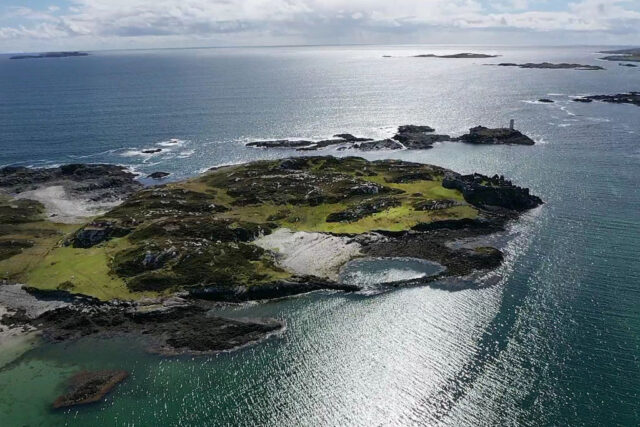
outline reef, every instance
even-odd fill
[[[640,62],[640,48],[633,48],[631,49],[613,50],[609,51],[605,51],[599,52],[605,54],[610,54],[610,55],[600,58],[601,60],[614,61]]]
[[[357,138],[349,134],[335,135],[341,139],[333,139],[317,141],[301,140],[278,140],[250,142],[246,145],[250,147],[267,148],[292,149],[299,151],[313,151],[332,146],[341,151],[346,150],[373,151],[406,149],[411,150],[420,150],[431,149],[436,143],[445,142],[460,142],[472,144],[535,145],[532,139],[515,129],[503,128],[490,128],[479,126],[470,129],[468,134],[456,137],[444,134],[436,134],[434,128],[424,125],[403,125],[398,128],[396,133],[390,138],[379,140],[368,138]]]
[[[128,372],[124,371],[84,371],[76,374],[69,380],[68,389],[67,393],[60,396],[53,402],[53,409],[59,409],[99,402],[112,390],[129,376]]]
[[[557,63],[559,64],[545,62],[543,63],[526,63],[522,64],[512,63],[500,63],[496,65],[506,67],[515,67],[527,69],[568,69],[586,71],[591,71],[606,70],[603,67],[594,65],[589,65],[569,63]],[[487,65],[493,65],[492,63]]]
[[[89,54],[84,52],[72,51],[65,51],[61,52],[50,52],[38,54],[34,54],[16,55],[10,57],[10,59],[16,60],[23,59],[41,59],[52,58],[75,57],[88,56]]]

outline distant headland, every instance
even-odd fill
[[[53,58],[72,57],[85,56],[89,56],[89,53],[76,51],[66,51],[62,52],[49,52],[37,54],[30,54],[16,55],[9,58],[11,59],[34,59]]]
[[[617,61],[640,62],[640,48],[633,48],[629,49],[606,51],[599,52],[599,53],[608,54],[612,54],[601,58],[602,60]]]

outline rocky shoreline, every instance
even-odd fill
[[[377,151],[384,150],[420,150],[431,149],[437,142],[459,142],[471,144],[490,145],[534,145],[535,141],[517,130],[508,128],[489,128],[482,126],[471,128],[468,133],[457,137],[435,133],[435,129],[429,126],[421,125],[406,125],[398,127],[396,134],[390,138],[381,140],[375,140],[371,138],[357,137],[347,133],[336,135],[331,139],[317,141],[305,140],[290,140],[286,139],[276,140],[256,141],[247,143],[247,147],[293,149],[297,151],[314,151],[329,147],[335,147],[339,150]]]

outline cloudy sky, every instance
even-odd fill
[[[458,43],[493,44],[640,44],[640,0],[577,0],[568,2],[553,0],[136,0],[0,0],[0,52],[10,52],[67,49],[87,49],[201,46],[371,43]]]

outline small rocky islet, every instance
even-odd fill
[[[116,165],[69,165],[48,169],[6,167],[0,170],[0,268],[5,283],[0,286],[0,302],[7,310],[0,322],[9,327],[39,331],[45,340],[56,343],[85,337],[136,336],[150,352],[168,356],[182,354],[209,354],[243,347],[282,331],[286,325],[277,319],[229,319],[210,315],[210,310],[218,304],[278,298],[320,290],[358,292],[362,287],[340,282],[340,268],[352,260],[405,257],[433,262],[443,267],[435,275],[392,285],[427,285],[454,291],[476,285],[466,280],[464,286],[439,279],[464,277],[500,266],[503,256],[499,249],[480,244],[459,246],[452,243],[481,238],[504,230],[505,225],[524,212],[542,204],[542,200],[501,176],[462,175],[440,167],[394,160],[369,161],[356,157],[319,156],[289,158],[216,168],[188,180],[143,188],[132,173]],[[43,201],[21,198],[52,186],[59,187],[78,204],[112,202],[117,194],[122,200],[82,223],[57,223]],[[87,387],[80,387],[55,405],[62,407],[79,404],[108,391],[122,375],[99,375],[95,378],[85,375]],[[404,127],[401,132],[410,142],[414,133],[430,133],[426,127]],[[355,144],[370,142],[346,134],[339,137]],[[488,137],[479,130],[475,139]]]
[[[632,62],[640,62],[640,48],[633,48],[629,49],[613,50],[599,52],[603,54],[608,54],[607,56],[600,58],[602,60],[613,61],[617,62],[621,61]],[[628,64],[625,66],[633,66],[633,64]]]
[[[608,103],[619,104],[630,104],[640,106],[640,92],[634,91],[629,92],[611,95],[594,95],[575,98],[574,97],[573,102],[590,103],[594,101],[599,101]]]
[[[349,133],[337,134],[331,139],[317,141],[305,140],[293,140],[285,139],[248,142],[246,146],[260,148],[279,148],[294,149],[298,151],[313,151],[333,146],[340,150],[376,151],[383,150],[421,150],[433,148],[434,144],[441,142],[459,142],[478,145],[534,145],[535,141],[518,130],[510,128],[489,128],[482,126],[471,128],[468,133],[458,137],[454,137],[444,134],[437,134],[433,127],[421,125],[405,125],[399,127],[394,135],[390,138],[379,140],[369,138],[357,137]]]
[[[564,69],[568,70],[591,71],[598,71],[605,70],[605,68],[600,66],[594,65],[590,65],[571,63],[554,63],[545,62],[541,63],[525,63],[521,64],[515,63],[510,63],[488,64],[486,65],[496,65],[502,67],[514,67],[526,69],[547,69],[560,70]]]

